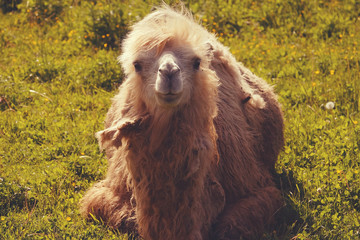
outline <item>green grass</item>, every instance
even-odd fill
[[[160,1],[89,1],[31,0],[27,1],[1,1],[0,28],[0,239],[109,239],[128,238],[98,222],[86,222],[79,215],[78,204],[85,190],[106,174],[107,161],[98,148],[94,133],[102,129],[103,121],[112,97],[124,77],[116,60],[120,52],[119,45],[130,25],[150,12],[153,5],[159,5]],[[288,206],[280,216],[282,222],[275,231],[263,236],[268,239],[360,239],[360,166],[360,112],[360,4],[357,0],[331,1],[312,0],[232,1],[219,1],[200,0],[184,2],[208,30],[217,34],[220,41],[231,49],[234,55],[255,73],[265,79],[274,86],[284,110],[286,143],[277,163],[278,180]],[[335,109],[328,109],[324,106],[330,101],[335,103]]]

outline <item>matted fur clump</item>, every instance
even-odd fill
[[[206,239],[227,239],[252,238],[258,236],[271,222],[275,212],[282,206],[281,192],[276,188],[271,175],[279,152],[283,145],[283,122],[281,110],[271,87],[235,60],[226,47],[219,43],[216,38],[193,20],[190,14],[165,7],[152,13],[136,24],[123,43],[122,54],[119,59],[127,76],[107,115],[105,129],[97,134],[101,148],[105,149],[109,162],[108,172],[105,179],[97,183],[86,193],[81,202],[81,213],[89,219],[93,214],[110,226],[124,232],[136,232],[145,239],[161,240]]]

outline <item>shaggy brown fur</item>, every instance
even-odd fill
[[[136,231],[146,239],[228,239],[251,238],[262,232],[271,221],[274,214],[282,205],[281,194],[275,187],[271,174],[279,152],[283,144],[283,122],[281,110],[271,87],[235,60],[228,50],[217,41],[215,37],[194,22],[190,14],[176,12],[166,7],[152,13],[135,25],[123,44],[123,52],[120,59],[127,76],[107,115],[105,129],[97,134],[101,147],[105,149],[110,162],[106,178],[92,187],[81,201],[81,213],[88,218],[91,214],[103,219],[108,225],[123,231]]]

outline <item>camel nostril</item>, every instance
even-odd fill
[[[173,75],[178,74],[180,72],[180,68],[176,66],[175,66],[171,69],[170,74]]]

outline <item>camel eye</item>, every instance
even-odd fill
[[[201,61],[201,59],[197,58],[195,58],[193,65],[193,66],[195,70],[199,70],[200,65]]]
[[[140,72],[142,70],[142,66],[141,65],[139,62],[135,61],[133,64],[136,72]]]

